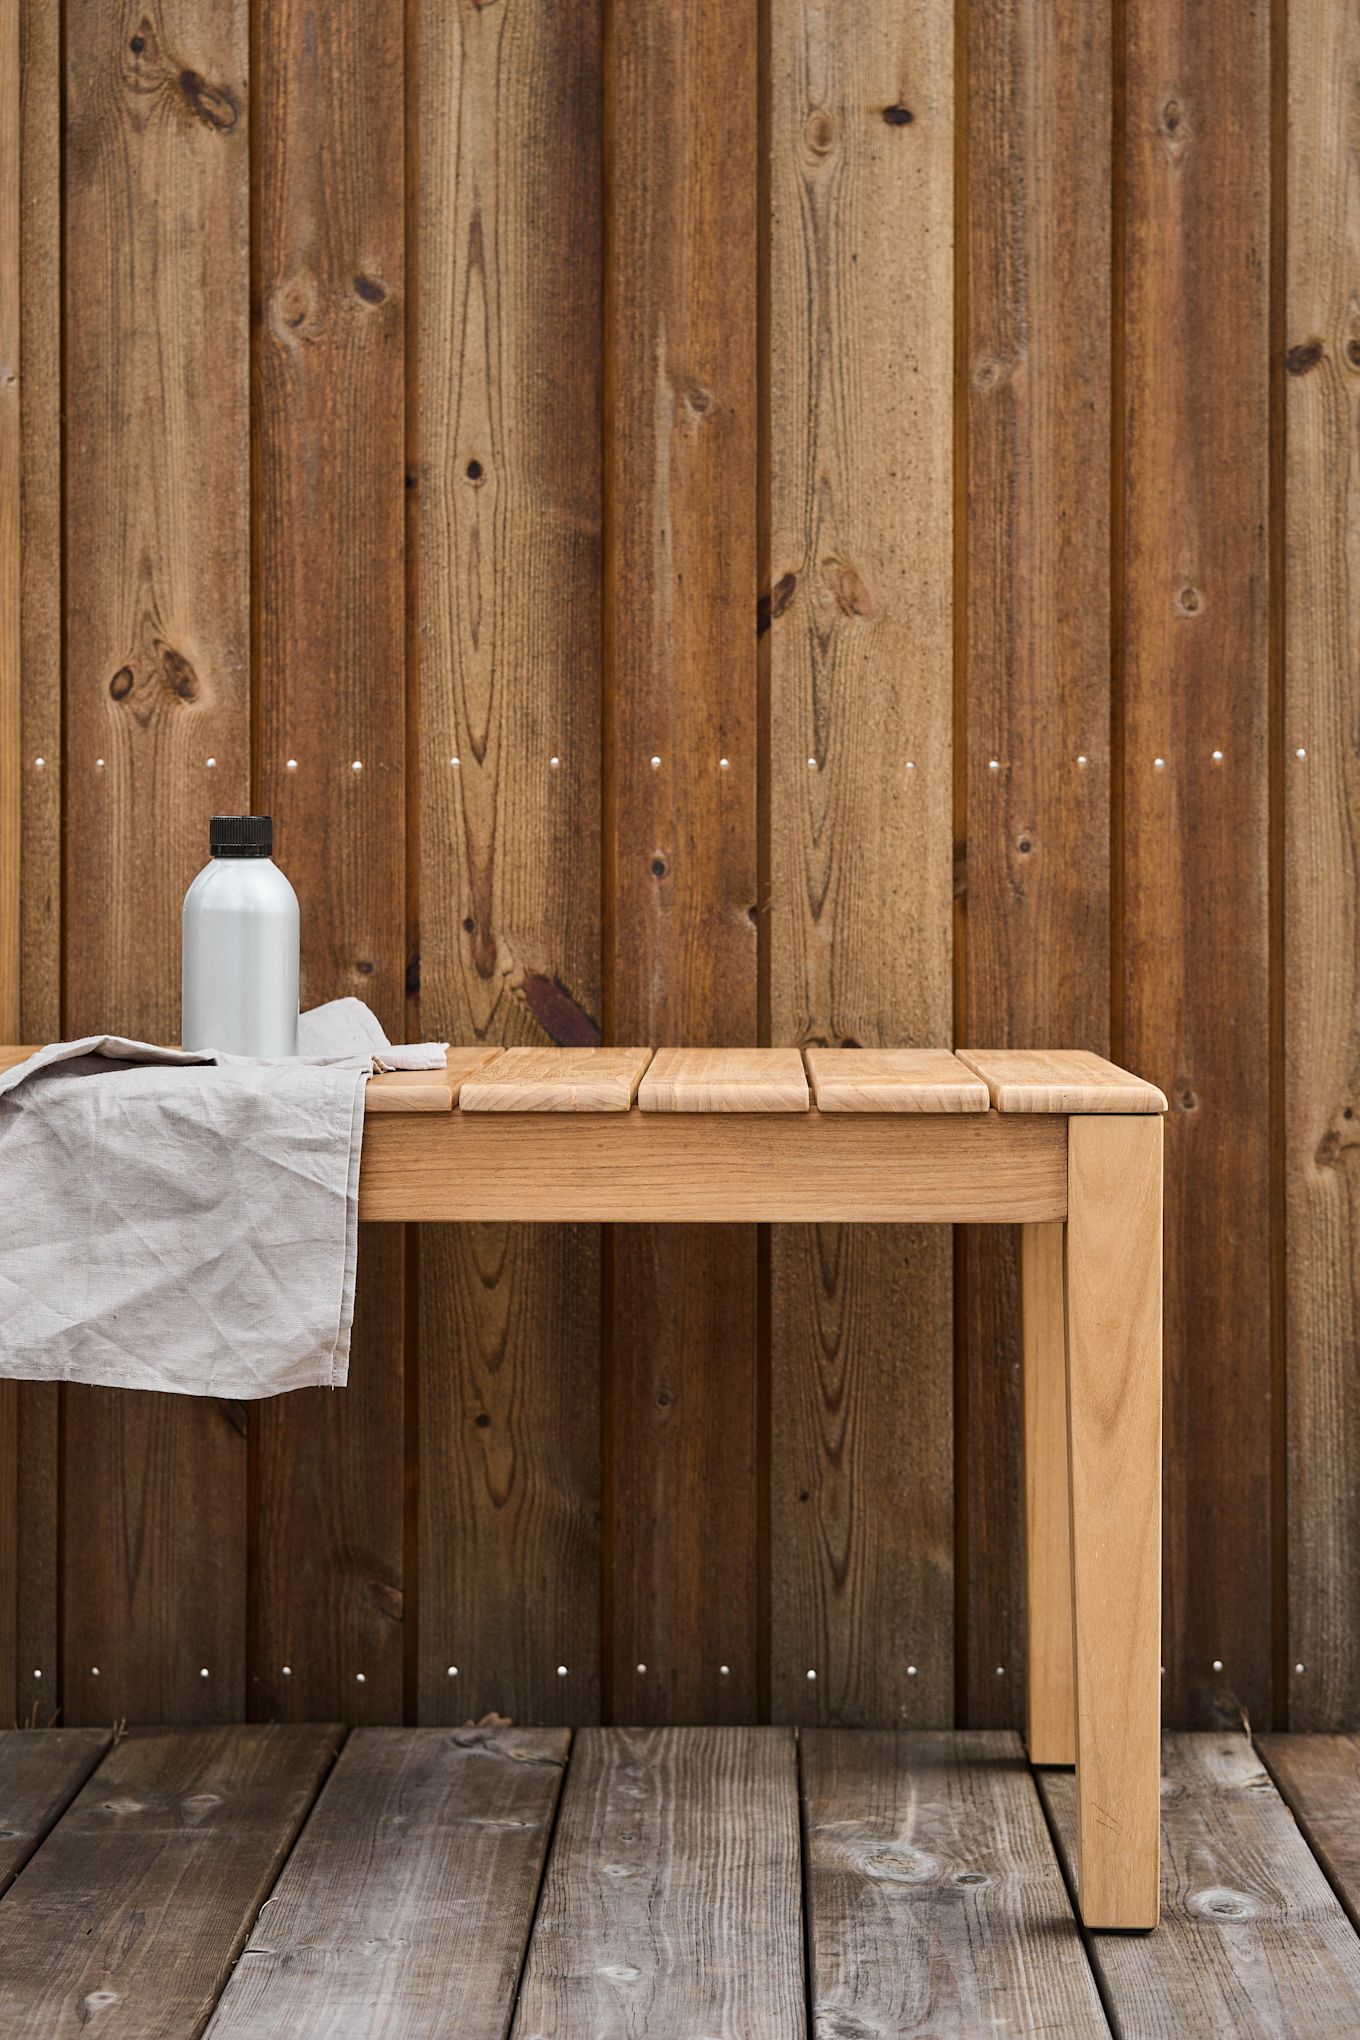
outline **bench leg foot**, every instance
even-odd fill
[[[1021,1226],[1020,1255],[1023,1368],[1022,1380],[1025,1477],[1025,1556],[1027,1603],[1027,1741],[1031,1762],[1041,1765],[1075,1764],[1075,1712],[1064,1286],[1064,1227],[1059,1222]]]
[[[1069,1203],[1065,1267],[1075,1646],[1079,1904],[1088,1927],[1151,1928],[1158,1920],[1160,1884],[1160,1568],[1162,1124],[1159,1116],[1088,1116],[1069,1121]]]

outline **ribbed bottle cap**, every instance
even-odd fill
[[[210,855],[215,858],[266,858],[272,855],[272,818],[268,816],[216,815],[210,819]]]

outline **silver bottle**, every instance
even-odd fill
[[[264,816],[215,816],[210,821],[210,861],[187,888],[182,915],[182,1047],[256,1057],[290,1057],[297,1053],[299,962],[299,908],[292,886],[272,860],[272,819]]]

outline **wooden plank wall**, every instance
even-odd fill
[[[306,996],[364,996],[392,1033],[517,1042],[1077,1042],[1126,1058],[1169,1093],[1165,1694],[1170,1721],[1340,1728],[1360,1721],[1357,1090],[1360,635],[1354,626],[1358,31],[1343,0],[1248,0],[1236,10],[999,0],[645,0],[360,9],[356,0],[0,0],[0,1029],[34,1039],[104,1027],[174,1036],[178,906],[215,810],[263,807],[303,898]],[[19,1719],[675,1720],[1011,1725],[1022,1701],[1015,1249],[996,1234],[562,1228],[366,1236],[351,1388],[249,1409],[70,1388],[0,1387],[0,1679]]]

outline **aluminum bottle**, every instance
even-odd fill
[[[299,908],[291,883],[272,860],[272,818],[265,816],[214,816],[210,823],[210,860],[188,887],[182,913],[182,1047],[248,1056],[277,1058],[296,1055],[299,996]]]

